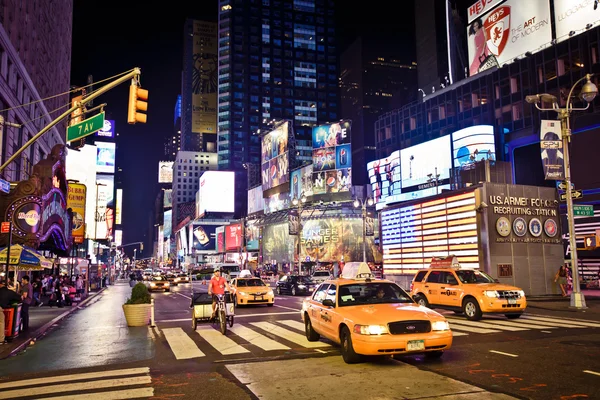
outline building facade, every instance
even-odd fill
[[[241,179],[236,179],[236,213],[244,215],[246,206],[247,181],[243,164],[261,165],[260,142],[260,132],[272,120],[289,120],[293,122],[296,140],[308,142],[311,138],[311,126],[339,119],[338,73],[333,0],[302,0],[264,1],[220,0],[219,5],[218,36],[218,137],[219,169],[242,171]]]
[[[53,3],[35,2],[24,2],[19,5],[14,2],[3,2],[0,8],[0,110],[5,110],[0,113],[4,120],[22,127],[3,126],[2,132],[0,156],[3,163],[26,143],[29,139],[60,114],[60,112],[51,112],[70,102],[67,94],[40,102],[41,99],[69,91],[71,58],[73,1],[67,0]],[[66,121],[53,128],[26,150],[1,172],[6,180],[17,181],[29,178],[33,166],[49,154],[56,144],[65,144]]]

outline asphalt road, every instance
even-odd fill
[[[533,309],[520,319],[509,321],[502,317],[488,317],[477,323],[467,321],[460,315],[446,314],[455,335],[453,348],[440,360],[432,361],[419,356],[404,357],[400,362],[389,358],[373,358],[356,365],[344,365],[337,346],[325,339],[311,344],[304,338],[299,311],[302,297],[276,296],[275,307],[257,306],[236,309],[235,323],[225,338],[211,323],[201,324],[196,331],[191,330],[190,306],[191,284],[174,287],[170,293],[155,293],[155,328],[131,328],[126,326],[121,305],[131,289],[125,284],[110,287],[90,306],[74,313],[21,355],[0,361],[0,399],[19,398],[75,398],[85,394],[87,399],[171,398],[242,399],[321,399],[325,397],[362,397],[366,399],[544,399],[600,399],[600,321],[597,315],[574,314],[572,318],[541,309]],[[195,290],[206,291],[205,287],[195,282]]]

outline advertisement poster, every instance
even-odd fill
[[[105,173],[114,174],[115,172],[116,148],[115,143],[107,142],[100,142],[96,141],[95,144],[97,148],[96,163],[96,173]]]
[[[275,260],[278,264],[294,262],[294,239],[288,235],[288,223],[283,223],[281,224],[264,226],[263,237],[263,260]]]
[[[159,183],[172,183],[173,179],[173,168],[174,162],[170,161],[160,161],[159,163],[158,180]]]
[[[114,138],[115,134],[115,121],[113,120],[104,120],[104,124],[102,129],[98,130],[95,135],[98,137],[101,137]]]
[[[165,239],[170,237],[172,233],[172,210],[169,210],[164,212],[163,227],[163,236]]]
[[[400,151],[402,198],[401,200],[405,200],[436,194],[436,182],[432,180],[433,175],[438,175],[437,180],[438,190],[449,187],[450,170],[452,165],[450,146],[450,134],[442,137],[404,149]]]
[[[72,234],[74,242],[79,244],[84,242],[85,234],[85,219],[86,197],[86,185],[79,183],[69,183],[68,187],[67,202],[67,208],[71,208],[73,213]]]
[[[373,161],[367,164],[368,175],[372,190],[373,198],[379,211],[386,203],[386,198],[401,194],[401,179],[400,156],[399,150],[392,153],[389,157],[382,159]]]
[[[235,190],[235,172],[231,171],[205,171],[200,178],[200,184],[198,196],[197,210],[197,214],[200,218],[207,212],[218,212],[227,213],[234,212],[235,200],[234,196]]]
[[[313,195],[313,184],[312,180],[313,170],[313,165],[311,164],[298,169],[292,171],[290,175],[290,198],[301,198],[303,195],[308,197]]]
[[[216,225],[194,225],[193,229],[193,233],[194,247],[197,251],[213,252],[215,248],[215,233]]]
[[[561,122],[556,120],[541,120],[540,139],[540,143],[542,163],[546,180],[565,180],[564,167],[564,162],[562,148]]]
[[[264,202],[263,195],[262,186],[258,186],[248,191],[248,215],[264,211]]]
[[[224,226],[220,226],[215,229],[216,239],[216,249],[217,253],[224,253],[225,251],[225,228]]]
[[[172,189],[166,189],[165,191],[164,189],[163,205],[164,209],[171,208],[172,208],[173,204],[172,203]]]
[[[300,228],[300,221],[299,214],[297,209],[290,209],[288,212],[288,231],[289,235],[298,235]]]
[[[85,230],[87,237],[93,237],[95,228],[95,210],[96,192],[95,188],[96,178],[96,159],[97,147],[86,144],[77,151],[69,150],[66,159],[66,167],[67,179],[77,181],[83,184],[88,188],[86,196]]]
[[[313,139],[313,194],[319,194],[346,192],[350,191],[351,185],[351,121],[348,120],[337,123],[313,127],[312,135]]]
[[[199,133],[203,133],[216,134],[217,113],[218,63],[217,24],[209,22],[193,20],[192,75],[192,132]]]
[[[225,226],[225,250],[229,251],[233,250],[238,252],[241,248],[242,244],[242,239],[241,224],[233,224]]]
[[[264,214],[269,214],[281,210],[289,208],[291,203],[290,196],[288,192],[281,192],[283,193],[278,193],[270,196],[264,199]]]
[[[115,192],[114,185],[114,175],[100,174],[96,174],[96,180],[99,185],[104,185],[104,189],[106,193],[106,200],[108,206],[114,206],[114,190]]]
[[[122,201],[123,195],[123,189],[117,189],[116,191],[115,208],[115,224],[119,225],[122,224],[122,209],[123,199]]]
[[[535,52],[543,45],[550,43],[552,39],[552,32],[550,20],[550,11],[549,0],[507,0],[491,10],[486,14],[473,19],[467,29],[467,34],[470,76],[495,66],[500,66],[516,57],[524,54],[528,51]]]
[[[580,31],[589,24],[596,27],[600,21],[598,15],[599,11],[594,9],[595,0],[554,0],[554,24],[556,31],[556,38],[558,42],[568,39],[570,31]]]
[[[495,149],[494,128],[490,125],[478,125],[462,129],[452,133],[453,159],[453,163],[454,167],[468,168],[475,162],[486,160],[495,160]]]
[[[107,214],[108,210],[107,205],[107,200],[109,196],[108,190],[109,190],[107,186],[96,186],[97,190],[95,214],[96,227],[93,238],[103,240],[107,238],[108,234]]]
[[[245,227],[246,231],[246,251],[258,251],[259,249],[260,227],[256,225],[248,225]]]
[[[288,146],[289,122],[286,121],[270,132],[262,138],[261,149],[261,172],[262,186],[263,192],[289,182],[289,159]]]

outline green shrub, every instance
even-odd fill
[[[147,288],[144,284],[140,282],[135,285],[132,290],[131,298],[128,298],[125,304],[151,304],[151,296]]]

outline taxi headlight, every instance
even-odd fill
[[[354,332],[358,334],[365,335],[379,335],[388,334],[389,332],[387,327],[383,325],[355,325],[354,328]]]
[[[170,284],[171,283],[167,282],[166,281],[165,286],[170,286]]]
[[[275,294],[274,293],[272,289],[270,289],[267,293],[267,295],[271,296]]]
[[[525,292],[523,290],[519,290],[518,293],[521,298],[524,298],[525,296]]]
[[[152,287],[156,286],[155,283],[150,283],[151,288]]]
[[[247,293],[242,291],[237,292],[240,294],[238,295],[245,296],[246,296]]]
[[[179,282],[180,280],[180,278],[176,278],[175,277],[174,282]]]
[[[445,331],[450,330],[449,323],[446,321],[432,321],[431,323],[431,327],[432,331]]]
[[[485,296],[493,298],[498,297],[498,292],[494,290],[488,290],[483,292]]]

